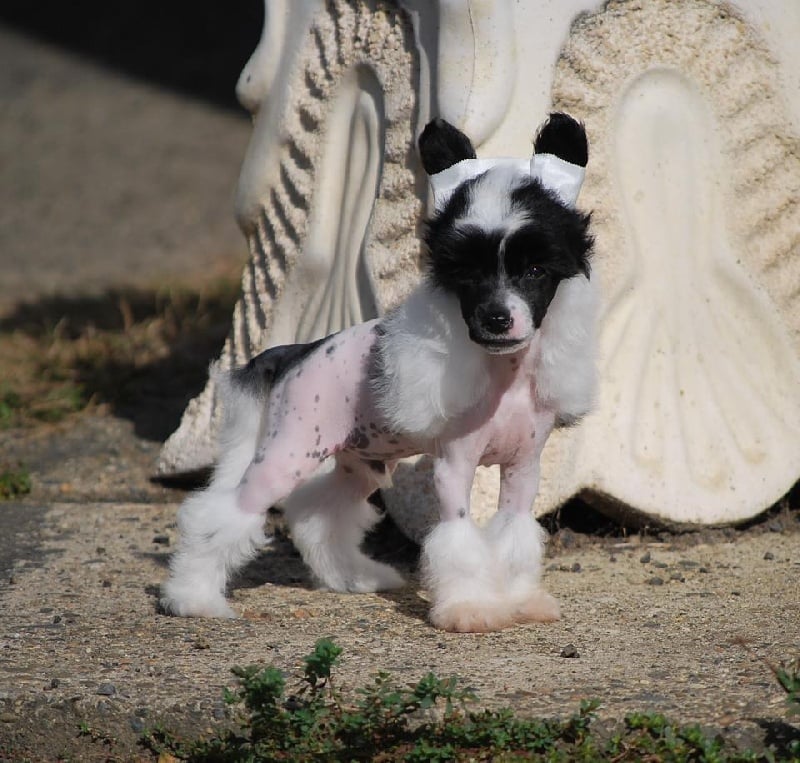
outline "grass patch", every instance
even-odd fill
[[[30,493],[31,489],[31,477],[27,470],[23,468],[11,469],[5,469],[0,468],[0,500],[9,500],[17,498]]]
[[[229,329],[231,313],[239,292],[239,275],[218,275],[196,286],[160,286],[156,288],[113,291],[98,296],[69,298],[53,297],[20,306],[0,320],[0,355],[5,360],[0,367],[0,430],[56,423],[95,405],[108,405],[113,413],[136,420],[145,436],[154,439],[164,438],[175,427],[188,400],[203,388],[209,361],[218,354]]]
[[[476,699],[470,688],[462,688],[457,678],[440,679],[430,672],[413,686],[398,686],[387,673],[377,673],[369,685],[355,692],[354,699],[346,700],[334,681],[333,672],[342,650],[328,639],[321,639],[304,662],[303,674],[294,680],[290,692],[285,675],[275,667],[234,668],[239,688],[225,691],[225,701],[236,710],[240,731],[225,731],[200,741],[180,740],[162,727],[150,732],[141,740],[144,747],[162,760],[175,759],[210,763],[272,761],[406,761],[410,763],[444,763],[448,761],[506,761],[539,760],[554,763],[577,761],[651,761],[655,763],[733,763],[800,760],[800,745],[781,752],[756,753],[729,748],[724,739],[707,733],[697,726],[680,726],[655,713],[632,714],[611,729],[597,721],[598,701],[585,701],[567,720],[519,718],[511,709],[473,711],[468,706]]]

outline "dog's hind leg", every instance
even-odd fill
[[[209,486],[187,498],[178,512],[179,544],[170,564],[170,577],[162,588],[161,603],[165,610],[183,616],[234,617],[235,613],[226,602],[225,591],[229,574],[249,560],[266,541],[264,534],[264,513],[245,513],[238,507],[238,484],[252,460],[260,433],[263,401],[254,396],[232,388],[225,377],[219,377],[219,387],[225,397],[226,418],[223,425],[220,447],[220,458]]]
[[[300,486],[285,500],[281,502],[293,541],[312,573],[317,583],[323,587],[342,592],[368,592],[398,588],[404,585],[404,578],[393,568],[370,558],[362,552],[360,546],[365,534],[379,519],[378,511],[366,500],[372,492],[385,484],[386,468],[382,462],[367,462],[348,454],[339,454],[332,469],[318,474],[305,484]]]

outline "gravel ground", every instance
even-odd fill
[[[725,729],[748,746],[768,743],[775,734],[799,733],[787,724],[785,698],[766,665],[798,655],[800,617],[800,524],[796,510],[784,510],[745,530],[710,530],[697,533],[601,537],[562,528],[552,537],[544,582],[563,604],[560,623],[516,628],[488,636],[439,633],[427,623],[425,595],[414,576],[417,549],[386,522],[372,542],[373,552],[409,573],[408,588],[390,595],[344,595],[312,590],[298,556],[281,533],[236,582],[231,597],[242,618],[234,621],[188,620],[160,615],[155,602],[176,537],[175,515],[182,492],[153,485],[144,476],[156,445],[124,436],[124,424],[96,412],[28,444],[36,487],[25,501],[0,505],[0,759],[49,759],[64,753],[81,760],[136,759],[138,736],[159,719],[177,730],[199,735],[226,721],[221,688],[232,685],[229,669],[235,664],[270,663],[291,672],[320,636],[330,636],[345,649],[338,685],[356,688],[378,670],[389,670],[401,681],[412,682],[431,669],[441,676],[456,674],[476,690],[483,705],[510,705],[523,714],[564,715],[576,709],[581,698],[601,698],[603,718],[622,718],[628,711],[657,710],[679,720]],[[81,721],[96,731],[95,738],[77,735]],[[7,432],[0,440],[0,454],[17,440]],[[93,435],[81,453],[77,435]],[[52,458],[52,452],[71,452],[69,459]]]

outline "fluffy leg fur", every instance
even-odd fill
[[[405,582],[401,575],[393,568],[370,558],[361,551],[360,546],[365,534],[380,518],[376,510],[365,498],[379,485],[369,468],[356,459],[345,464],[339,461],[332,471],[318,474],[307,483],[297,488],[282,504],[293,541],[320,586],[342,592],[370,592],[402,587]]]
[[[245,513],[237,506],[237,486],[252,458],[259,435],[262,406],[255,397],[232,390],[221,376],[220,387],[226,399],[226,414],[221,441],[221,457],[209,487],[189,497],[182,505],[178,515],[179,545],[170,562],[171,576],[162,587],[161,605],[172,614],[187,616],[234,617],[235,613],[226,602],[225,593],[229,576],[253,557],[259,547],[265,543],[263,513]]]
[[[506,511],[500,510],[491,519],[486,530],[503,584],[506,599],[509,603],[514,621],[519,623],[532,622],[551,622],[559,619],[560,614],[558,602],[541,587],[540,579],[545,540],[545,532],[528,511]]]
[[[430,618],[435,626],[449,631],[464,632],[488,632],[503,629],[513,623],[512,611],[500,591],[492,549],[479,529],[468,517],[440,522],[423,542],[422,565],[423,579],[432,599]]]

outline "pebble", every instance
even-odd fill
[[[651,560],[651,554],[648,550],[639,559],[640,563],[645,564],[649,563]]]
[[[579,658],[579,654],[576,647],[572,644],[568,644],[561,648],[560,656],[563,658]]]
[[[115,685],[112,683],[101,683],[96,692],[97,695],[104,696],[114,696],[117,692]]]
[[[558,531],[558,542],[563,548],[568,549],[574,547],[576,544],[576,535],[570,530],[565,528]]]
[[[134,716],[129,719],[129,723],[131,728],[133,732],[137,734],[141,734],[145,729],[145,725],[144,721],[140,718]]]
[[[664,580],[657,576],[649,578],[646,582],[647,584],[656,586],[660,586],[664,584]]]
[[[768,551],[764,553],[763,559],[766,560],[774,560],[775,558],[774,554],[772,552]]]
[[[579,573],[582,569],[580,563],[576,562],[572,565],[571,570],[571,572],[575,573]]]
[[[169,546],[170,542],[169,536],[165,535],[156,535],[153,539],[153,543],[155,544]]]

